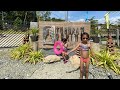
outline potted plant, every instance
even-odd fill
[[[35,28],[32,28],[31,30],[31,34],[33,35],[30,36],[32,41],[35,42],[33,41],[38,41],[38,35],[39,29]]]

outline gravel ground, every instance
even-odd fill
[[[42,62],[38,63],[35,65],[28,63],[23,64],[21,60],[19,61],[11,60],[9,57],[9,50],[11,49],[5,48],[7,49],[3,48],[5,49],[0,49],[0,79],[79,79],[80,75],[80,70],[77,70],[70,73],[66,73],[69,71],[75,70],[70,63],[71,62],[69,62],[65,64],[64,64],[62,60],[59,62],[52,63],[50,64],[46,64]],[[108,78],[104,69],[101,69],[103,68],[92,66],[90,63],[89,72],[89,79],[108,79]],[[120,79],[120,75],[116,75],[113,71],[110,71],[110,72],[112,75],[114,79]],[[44,50],[44,52],[48,55],[54,54],[52,50]]]

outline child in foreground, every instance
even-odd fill
[[[68,47],[67,40],[68,39],[64,38],[63,37],[62,42],[64,49],[62,52],[62,56],[63,58],[64,64],[68,62],[67,57],[66,59],[67,55],[67,51]]]
[[[90,42],[89,41],[89,34],[85,32],[81,34],[81,42],[73,49],[67,53],[67,55],[74,51],[78,48],[80,48],[80,55],[81,53],[80,61],[80,79],[83,79],[83,70],[84,64],[85,62],[86,70],[86,79],[88,79],[89,71],[89,61],[90,63],[89,50],[91,53],[93,57],[94,55],[92,50],[92,46]]]

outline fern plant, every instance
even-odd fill
[[[40,61],[43,61],[44,59],[44,52],[43,54],[42,49],[38,51],[33,51],[33,50],[30,45],[31,44],[27,43],[23,45],[22,45],[17,48],[13,49],[10,54],[10,57],[15,60],[19,60],[23,59],[24,62],[22,63],[29,62],[35,64]]]
[[[35,64],[36,64],[36,63],[44,60],[44,55],[42,51],[42,50],[38,51],[33,51],[29,53],[29,57],[23,62],[26,63],[24,62],[29,62]]]
[[[10,57],[13,59],[18,60],[23,58],[28,55],[28,53],[32,51],[32,49],[29,43],[26,43],[26,44],[19,46],[19,47],[12,50],[11,49]]]
[[[116,54],[114,55],[112,55],[108,52],[110,51],[103,50],[100,52],[95,54],[95,56],[97,60],[98,61],[97,66],[99,66],[103,67],[108,70],[111,69],[117,74],[120,74],[120,67],[117,65],[116,65],[114,61],[116,60]]]

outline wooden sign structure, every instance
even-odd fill
[[[109,26],[110,22],[109,17],[110,12],[107,12],[105,15],[105,19],[107,27],[108,33],[108,38],[106,46],[106,49],[109,50],[110,54],[114,54],[114,45],[115,45],[113,41],[111,34],[110,36]]]
[[[107,49],[108,51],[109,49],[110,54],[114,54],[114,46],[115,44],[114,43],[111,35],[109,35],[108,38],[107,43],[107,47],[106,45]]]
[[[39,41],[39,48],[53,48],[54,42],[62,39],[63,38],[67,38],[68,40],[69,47],[67,48],[73,48],[74,46],[75,45],[80,42],[81,27],[84,27],[85,31],[85,32],[90,33],[90,23],[88,22],[89,23],[83,22],[55,22],[51,21],[53,22],[47,21],[39,21],[39,31],[40,29],[39,33],[39,37],[40,37],[38,41]]]

